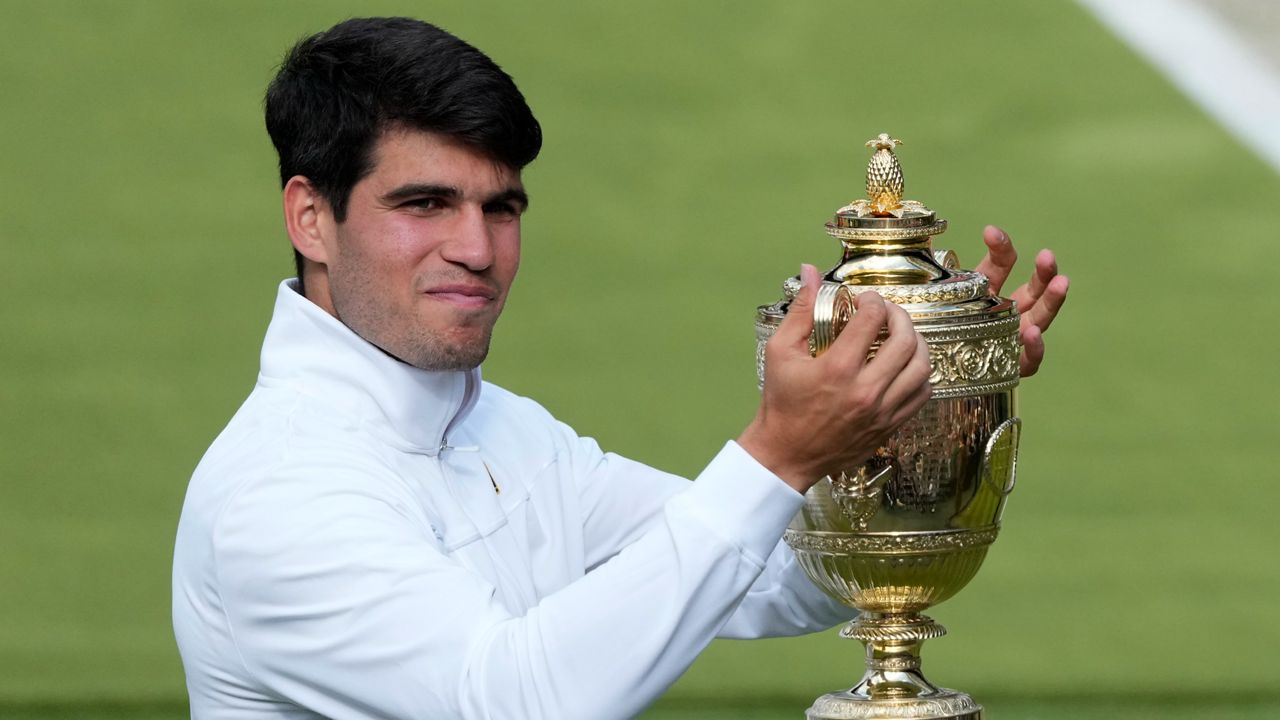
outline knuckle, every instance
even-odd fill
[[[904,365],[911,360],[919,355],[918,347],[913,336],[898,334],[890,337],[886,344],[892,343],[895,350],[901,354],[901,360]]]
[[[877,325],[883,325],[887,322],[889,315],[889,304],[887,303],[877,295],[873,304],[870,309]]]
[[[932,374],[932,366],[927,354],[917,354],[913,359],[911,363],[912,371],[924,381]]]
[[[882,356],[888,361],[904,364],[915,354],[915,348],[913,343],[907,338],[891,335],[881,346],[876,356]]]
[[[869,320],[878,320],[877,324],[882,323],[885,316],[885,304],[881,296],[871,290],[858,296],[857,310],[859,315],[864,314],[869,315]]]
[[[859,378],[862,368],[858,358],[852,357],[845,352],[832,358],[828,378],[835,386],[855,384],[859,382]]]
[[[879,394],[876,389],[866,384],[858,384],[849,395],[848,402],[850,407],[856,415],[862,416],[875,415],[879,402]]]
[[[930,382],[931,372],[927,366],[921,370],[917,376],[918,382],[917,386],[927,399],[933,395],[933,384]]]

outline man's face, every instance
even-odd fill
[[[331,305],[337,317],[360,336],[407,363],[428,370],[456,370],[477,367],[487,355],[492,331],[519,266],[521,214],[528,203],[518,173],[445,136],[400,128],[384,133],[374,147],[374,170],[353,187],[345,221],[335,225],[326,271]]]

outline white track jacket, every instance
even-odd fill
[[[173,622],[187,677],[192,716],[198,720],[480,718],[620,718],[634,715],[663,693],[715,636],[743,638],[804,633],[828,627],[853,615],[809,583],[779,538],[802,498],[730,441],[693,483],[603,451],[530,401],[481,381],[479,372],[426,372],[390,358],[285,284],[280,287],[255,389],[206,454],[191,479],[177,534],[173,576]]]

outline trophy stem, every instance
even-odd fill
[[[920,648],[924,641],[946,635],[945,628],[928,617],[917,613],[890,614],[865,612],[841,631],[841,636],[861,641],[866,647],[866,670],[862,680],[849,692],[877,700],[903,699],[933,696],[941,691],[926,680],[920,670]]]
[[[982,720],[982,708],[966,694],[936,686],[926,680],[920,670],[920,648],[924,641],[946,635],[946,628],[918,612],[892,613],[863,612],[857,619],[841,630],[841,636],[862,642],[866,648],[866,670],[858,684],[846,691],[826,695],[818,699],[805,715],[811,720]]]

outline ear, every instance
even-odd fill
[[[283,190],[283,206],[285,223],[292,245],[304,258],[322,265],[328,265],[333,251],[334,228],[335,224],[329,203],[306,177],[298,175],[289,179]]]

